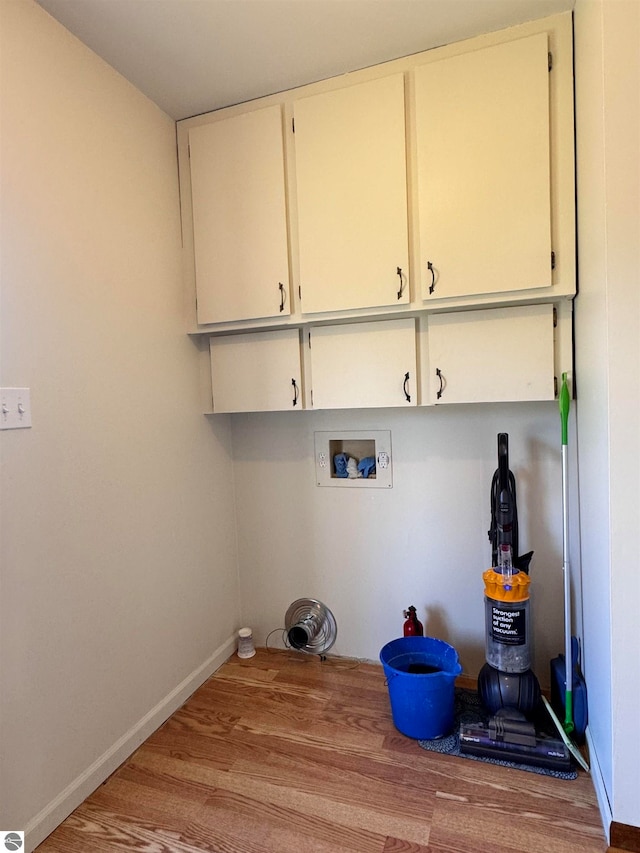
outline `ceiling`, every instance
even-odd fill
[[[37,0],[42,7],[176,120],[277,92],[572,8],[575,0]]]

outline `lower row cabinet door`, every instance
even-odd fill
[[[378,407],[416,406],[416,326],[413,317],[394,320],[314,327],[310,332],[310,345],[313,409]]]
[[[283,330],[216,337],[210,338],[210,348],[214,413],[273,411],[294,411],[302,409],[300,342],[300,334],[298,329]]]
[[[427,404],[553,400],[555,396],[554,373],[554,310],[551,304],[432,314],[427,318],[428,365],[425,369],[428,377]]]

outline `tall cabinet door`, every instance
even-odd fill
[[[549,103],[549,74],[547,33],[540,34],[430,63],[415,69],[415,92],[419,211],[420,272],[423,299],[431,299],[551,286],[551,238]]]
[[[427,317],[428,365],[426,372],[428,379],[427,401],[432,404],[553,400],[555,396],[554,369],[554,309],[551,303],[513,307],[431,314]]]
[[[302,409],[300,346],[298,329],[282,330],[216,337],[210,338],[210,348],[214,413],[273,411],[296,411]]]
[[[281,107],[272,106],[189,129],[189,141],[194,233],[198,323],[209,323],[286,315],[290,314],[289,289],[289,268],[285,193],[284,154]]]
[[[303,313],[323,312],[409,303],[408,262],[407,189],[405,141],[404,80],[402,73],[388,77],[300,99],[294,103],[295,131],[295,149],[301,300]]]
[[[339,408],[416,406],[416,328],[414,318],[317,327],[311,329],[311,366],[314,409]]]

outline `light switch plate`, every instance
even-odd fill
[[[31,415],[30,388],[0,388],[0,429],[11,429],[28,428],[32,426]]]

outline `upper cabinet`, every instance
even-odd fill
[[[214,371],[214,411],[287,410],[553,399],[561,372],[572,373],[571,306],[576,289],[572,15],[564,13],[353,72],[182,121],[177,125],[185,278],[197,296],[197,311],[190,310],[191,333],[221,337],[210,346]]]
[[[419,274],[423,300],[551,287],[552,281],[549,62],[548,35],[543,33],[441,59],[416,67],[414,74],[418,212]]]
[[[407,304],[410,298],[409,280],[404,74],[394,75],[301,98],[294,102],[296,191],[301,310],[304,314]]]
[[[202,324],[290,315],[289,257],[288,253],[284,153],[281,106],[276,105],[218,120],[211,123],[190,128],[188,138],[198,323]]]

